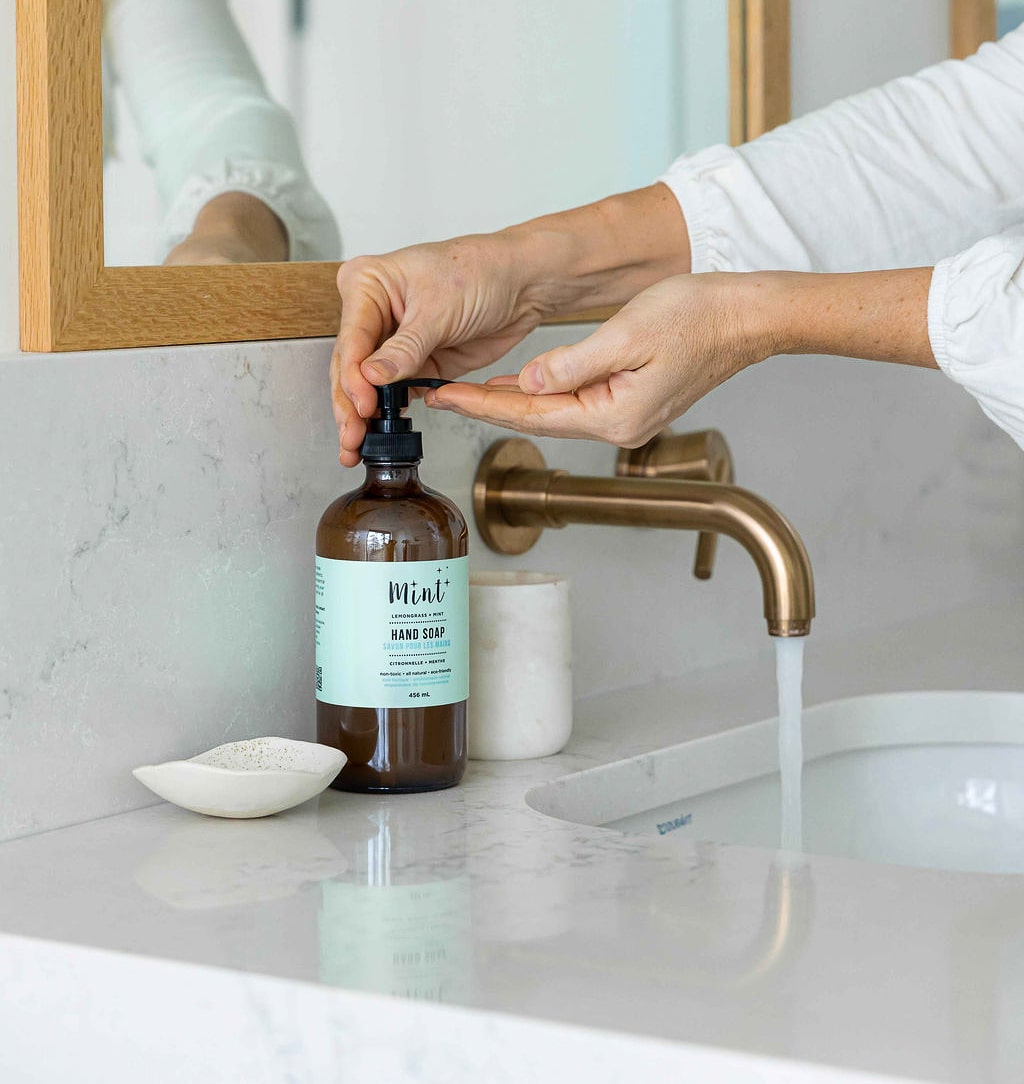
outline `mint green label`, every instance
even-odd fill
[[[355,707],[408,707],[453,704],[468,698],[468,557],[409,562],[365,562],[336,560],[317,556],[315,609],[316,649],[316,698],[325,703]]]

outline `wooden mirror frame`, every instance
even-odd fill
[[[103,182],[101,84],[101,8],[98,0],[17,0],[18,186],[21,348],[27,351],[61,351],[328,336],[338,330],[339,300],[335,283],[337,262],[272,263],[213,266],[105,266],[103,259]],[[789,118],[789,0],[729,0],[730,138],[737,144]],[[579,313],[558,322],[580,322],[606,318],[611,309]]]
[[[972,55],[986,41],[993,40],[996,36],[997,24],[997,0],[950,0],[950,56],[959,59]]]

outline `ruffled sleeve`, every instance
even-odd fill
[[[795,233],[786,218],[786,209],[775,204],[751,169],[741,148],[715,145],[696,154],[678,159],[660,179],[672,189],[682,209],[689,234],[693,272],[781,269],[808,271],[816,269],[813,256]]]
[[[1024,26],[964,61],[947,61],[811,113],[738,148],[719,146],[677,160],[661,178],[679,199],[691,236],[694,271],[770,269],[833,272],[930,265],[1024,219]]]
[[[243,192],[258,198],[274,212],[284,225],[289,239],[289,261],[337,260],[341,253],[340,238],[333,214],[302,172],[279,162],[245,158],[226,158],[210,165],[204,173],[188,176],[165,215],[161,235],[164,252],[168,251],[186,239],[201,208],[216,196],[226,192]]]
[[[934,269],[928,300],[928,335],[936,359],[943,372],[975,397],[985,414],[1024,448],[1024,225],[994,237],[984,239],[963,252],[939,262]]]
[[[307,174],[290,114],[268,96],[260,75],[223,0],[176,0],[172,4],[145,0],[109,0],[105,5],[104,35],[107,54],[138,127],[146,161],[153,166],[166,214],[162,236],[166,252],[187,236],[200,209],[215,195],[240,190],[261,199],[278,215],[288,232],[291,260],[340,258],[340,239],[334,217]]]

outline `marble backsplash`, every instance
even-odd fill
[[[338,468],[325,380],[330,344],[322,340],[60,355],[11,355],[0,365],[0,840],[143,806],[153,799],[130,775],[131,766],[195,753],[224,741],[262,734],[310,738],[313,726],[311,609],[313,533],[323,507],[362,475]],[[739,482],[774,501],[803,534],[818,578],[817,638],[882,625],[1024,586],[1024,462],[1018,449],[982,416],[971,399],[938,374],[834,359],[775,359],[731,381],[690,412],[687,428],[721,427],[733,447]],[[759,581],[748,557],[731,541],[722,545],[714,579],[700,584],[690,577],[694,535],[579,527],[549,532],[521,559],[492,556],[474,539],[474,567],[521,567],[572,574],[576,690],[585,695],[745,657],[764,642]],[[501,433],[454,416],[424,414],[426,481],[468,507],[471,481],[479,455]],[[612,471],[613,450],[593,443],[543,441],[549,465],[597,475]],[[582,333],[578,327],[540,330],[504,364],[510,371],[533,353]],[[772,714],[774,690],[765,689],[765,715]]]

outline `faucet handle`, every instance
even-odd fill
[[[715,428],[678,434],[666,429],[637,449],[620,449],[616,461],[615,475],[619,477],[700,480],[729,484],[734,482],[734,470],[731,452],[723,434]],[[712,573],[717,540],[715,532],[699,532],[694,565],[694,577],[707,580]]]

